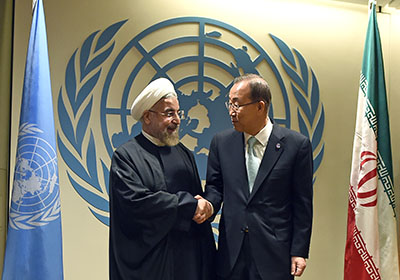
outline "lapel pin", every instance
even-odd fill
[[[280,149],[281,148],[281,144],[279,143],[276,144],[276,149]]]

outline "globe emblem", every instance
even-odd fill
[[[27,229],[43,225],[52,220],[58,216],[58,210],[54,211],[53,207],[59,207],[59,197],[56,152],[50,144],[43,139],[38,137],[29,135],[25,136],[19,138],[13,188],[10,211],[10,219],[12,227]],[[49,216],[48,214],[42,215],[46,210],[53,213]]]
[[[198,17],[185,17],[165,21],[150,27],[139,34],[128,43],[117,56],[111,67],[106,79],[102,94],[100,113],[103,138],[110,159],[114,149],[140,132],[141,128],[140,123],[134,123],[130,116],[129,108],[137,94],[152,80],[162,76],[168,78],[173,82],[178,94],[181,108],[185,113],[185,118],[182,119],[179,133],[182,142],[193,151],[199,168],[200,177],[204,180],[208,153],[208,146],[214,134],[232,126],[228,112],[224,104],[227,100],[230,87],[233,79],[243,73],[268,74],[269,80],[273,80],[279,86],[283,96],[283,117],[275,119],[276,123],[290,127],[290,112],[287,94],[282,78],[269,55],[251,38],[236,28],[216,20]],[[125,82],[119,89],[114,84],[121,79]],[[225,36],[233,39],[234,44],[224,40]],[[152,73],[144,82],[141,77]],[[116,107],[115,99],[121,101]],[[269,113],[273,117],[273,108]],[[118,118],[120,124],[115,126]],[[130,69],[127,64],[133,65]]]
[[[141,123],[134,121],[130,114],[130,107],[136,97],[151,81],[160,77],[166,77],[173,83],[178,95],[180,106],[186,115],[181,121],[179,133],[181,142],[193,152],[199,169],[200,178],[205,180],[209,144],[216,133],[232,126],[225,104],[234,78],[246,73],[258,74],[266,78],[272,89],[274,107],[270,107],[269,116],[275,123],[288,128],[292,128],[292,124],[288,92],[280,72],[267,52],[249,36],[232,26],[213,19],[198,17],[183,17],[160,22],[146,29],[122,46],[116,51],[115,37],[127,20],[116,22],[102,31],[94,31],[71,56],[66,67],[65,85],[60,88],[58,99],[58,113],[60,125],[57,141],[60,153],[67,166],[68,179],[75,190],[86,202],[91,213],[103,224],[109,226],[109,164],[115,149],[141,132]],[[319,99],[319,88],[316,76],[301,54],[278,38],[270,34],[280,53],[280,64],[290,81],[292,95],[298,103],[297,114],[297,122],[300,132],[310,138],[312,142],[314,155],[314,173],[318,168],[324,155],[324,144],[322,140],[324,125],[324,108]],[[103,142],[99,142],[97,137],[99,129],[103,138]]]

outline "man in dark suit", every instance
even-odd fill
[[[135,100],[131,109],[132,118],[142,123],[142,133],[117,148],[113,155],[110,171],[110,227],[109,250],[109,280],[214,280],[214,259],[215,243],[210,223],[197,224],[191,220],[197,214],[211,212],[211,205],[203,199],[196,197],[203,194],[201,184],[193,154],[179,141],[180,107],[173,84],[167,78],[159,78],[150,83]]]
[[[303,274],[308,256],[312,223],[312,188],[313,166],[312,148],[309,139],[298,133],[275,124],[267,117],[271,98],[270,90],[266,81],[259,76],[252,74],[248,74],[235,79],[229,94],[227,106],[234,128],[215,135],[211,143],[208,162],[205,198],[212,203],[215,215],[223,204],[219,230],[217,268],[220,279],[252,279],[288,280]],[[199,223],[207,219],[208,215],[198,215],[195,219]]]

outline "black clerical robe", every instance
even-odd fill
[[[192,219],[197,206],[197,201],[194,196],[203,193],[194,158],[191,152],[181,143],[176,146],[168,148],[157,147],[141,134],[121,146],[114,152],[110,172],[110,239],[109,248],[110,280],[126,280],[180,280],[209,280],[214,279],[214,264],[215,245],[210,223],[206,222],[198,226]]]

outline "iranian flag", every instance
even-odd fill
[[[380,38],[376,16],[376,1],[370,1],[369,20],[363,58],[358,99],[356,126],[353,147],[352,164],[349,193],[347,236],[345,252],[344,279],[349,280],[379,279],[386,280],[399,280],[398,248],[397,243],[395,205],[395,197],[393,180],[391,150],[390,135],[383,62]]]

